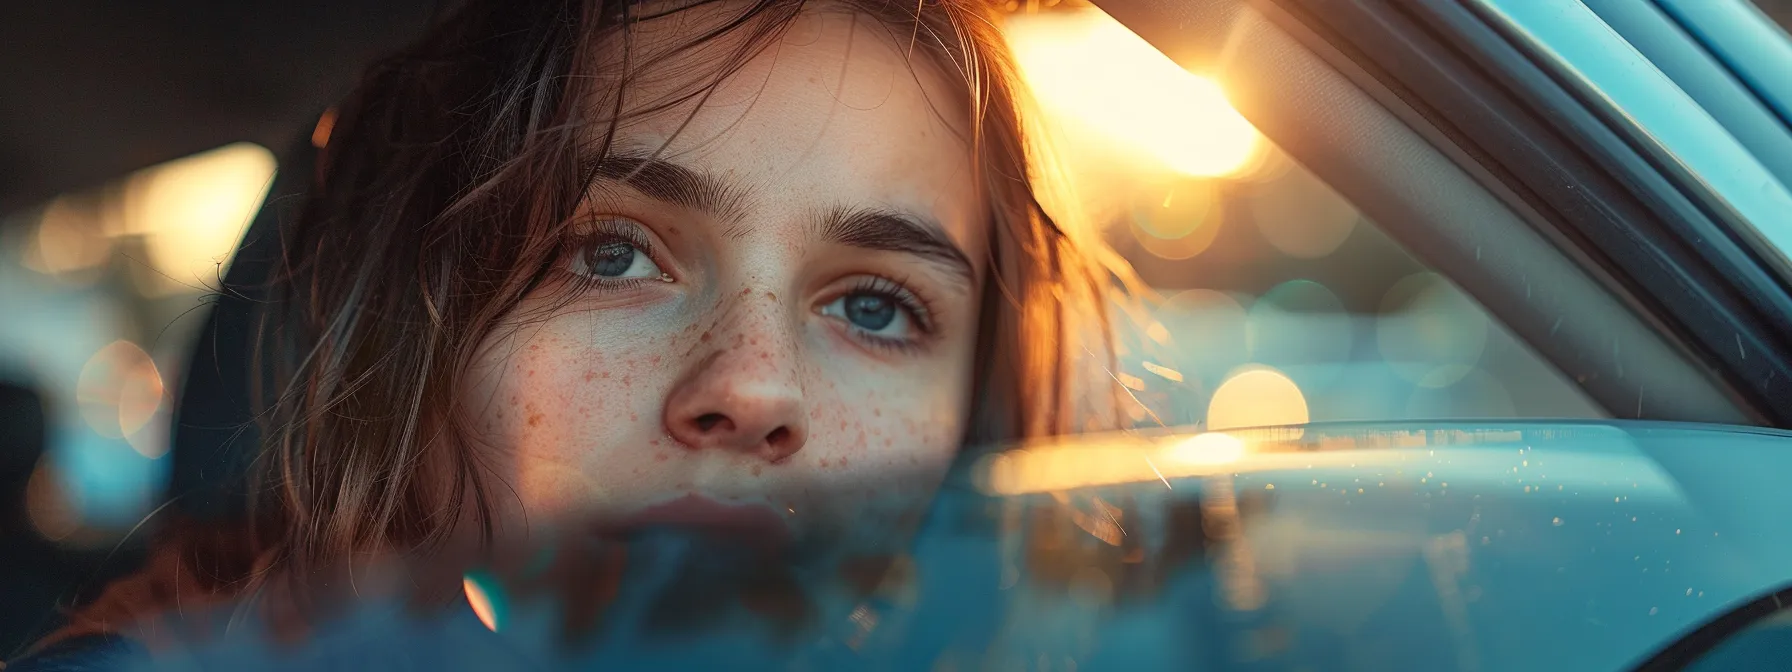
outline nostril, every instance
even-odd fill
[[[765,439],[767,444],[776,448],[781,447],[790,440],[791,431],[786,427],[781,426],[766,435]]]
[[[701,431],[706,432],[710,431],[726,420],[725,416],[719,413],[707,413],[698,417],[695,421],[697,428]]]

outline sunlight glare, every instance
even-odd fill
[[[1100,10],[1012,16],[1005,27],[1022,75],[1043,107],[1081,120],[1112,139],[1154,157],[1173,170],[1190,176],[1229,176],[1249,165],[1260,145],[1257,130],[1232,107],[1219,83],[1187,71]]]

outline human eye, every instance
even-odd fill
[[[915,348],[934,330],[927,307],[917,295],[900,284],[882,277],[867,277],[821,307],[820,313],[843,323],[852,335],[874,346],[893,348]]]
[[[566,270],[578,278],[599,285],[615,285],[650,280],[671,280],[654,260],[653,247],[641,224],[625,219],[598,219],[574,233],[567,245]]]

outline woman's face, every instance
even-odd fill
[[[530,519],[592,514],[611,520],[721,525],[776,513],[800,541],[833,543],[886,536],[893,518],[924,503],[957,449],[966,422],[989,221],[963,128],[963,93],[930,67],[914,66],[872,21],[838,12],[808,12],[778,43],[722,82],[706,102],[627,119],[578,218],[576,243],[548,282],[484,343],[463,402]],[[713,52],[650,61],[628,99],[652,103],[660,92],[689,86]],[[648,22],[637,36],[637,54],[652,54],[658,41],[689,39],[690,17]],[[709,504],[747,507],[755,515],[738,518]],[[577,299],[558,309],[552,299],[571,286]]]

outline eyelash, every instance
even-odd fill
[[[907,287],[907,283],[880,276],[864,276],[836,298],[860,294],[883,296],[895,302],[912,320],[921,338],[900,339],[875,335],[848,324],[848,331],[856,338],[870,346],[898,352],[912,352],[924,346],[924,341],[937,331],[930,305],[923,297]],[[568,234],[560,258],[585,253],[599,246],[615,243],[624,243],[632,246],[656,265],[664,268],[656,249],[638,225],[624,219],[606,218],[592,220],[589,226]],[[649,278],[609,279],[598,276],[571,272],[561,263],[562,273],[571,278],[574,291],[618,291],[661,280]]]
[[[859,280],[849,289],[836,298],[860,294],[879,295],[895,301],[899,308],[907,313],[919,334],[919,338],[901,339],[878,336],[849,325],[848,330],[853,336],[871,346],[899,352],[912,352],[922,347],[926,339],[936,333],[932,310],[926,301],[918,294],[907,288],[905,283],[878,276],[866,276]]]
[[[635,287],[647,282],[661,282],[653,278],[637,278],[615,279],[573,272],[565,269],[564,261],[570,255],[582,254],[606,244],[621,243],[630,245],[660,268],[664,268],[657,251],[638,225],[622,219],[604,218],[592,220],[588,227],[567,234],[562,252],[559,256],[563,261],[557,263],[565,275],[571,278],[576,291],[598,290],[603,291],[615,291]]]

